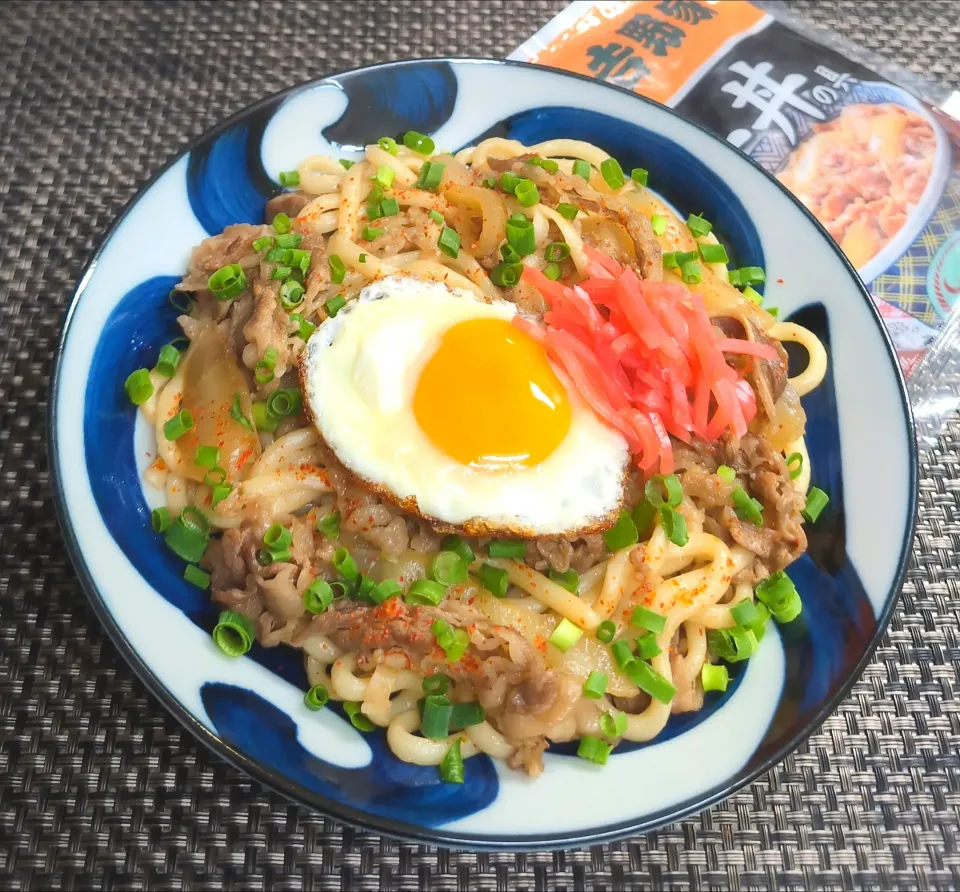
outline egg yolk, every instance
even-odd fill
[[[493,469],[536,465],[550,455],[564,439],[571,425],[571,410],[565,389],[549,363],[542,347],[506,320],[497,318],[477,318],[455,324],[443,334],[440,344],[421,372],[414,396],[414,414],[419,426],[435,446],[462,464]]]

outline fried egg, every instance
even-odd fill
[[[558,375],[542,346],[510,322],[519,309],[507,301],[485,300],[441,283],[394,275],[369,285],[334,317],[323,322],[312,335],[299,361],[304,403],[320,435],[346,469],[380,495],[444,528],[474,535],[550,536],[570,535],[609,527],[621,506],[629,454],[623,436],[606,426]]]

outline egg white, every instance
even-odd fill
[[[435,447],[419,426],[413,412],[414,395],[421,370],[437,348],[445,331],[459,322],[480,317],[512,318],[519,310],[507,301],[484,302],[471,293],[407,276],[394,276],[372,283],[334,317],[321,324],[309,340],[300,363],[305,402],[321,435],[340,461],[357,476],[392,493],[399,503],[414,498],[421,514],[449,526],[482,526],[485,530],[533,536],[557,535],[594,527],[620,507],[629,452],[623,436],[605,425],[570,387],[566,388],[572,413],[570,429],[561,444],[543,461],[529,468],[490,470],[465,466]]]

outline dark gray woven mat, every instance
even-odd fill
[[[505,55],[563,6],[562,2],[270,4],[0,3],[0,889],[575,889],[960,888],[960,625],[956,552],[960,544],[960,421],[955,421],[924,467],[919,539],[900,609],[873,663],[842,707],[800,751],[766,777],[700,816],[642,838],[583,851],[521,855],[459,854],[396,843],[350,829],[265,792],[195,743],[163,710],[122,662],[85,603],[53,517],[44,444],[47,378],[61,314],[84,262],[107,225],[154,168],[201,131],[257,98],[307,77],[385,59],[438,54]],[[806,3],[795,7],[808,17],[923,73],[957,81],[960,35],[954,3]]]

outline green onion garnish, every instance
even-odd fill
[[[646,662],[637,661],[629,673],[630,679],[653,698],[665,704],[670,703],[676,693],[676,688]]]
[[[699,263],[695,262],[689,262],[682,265],[681,270],[682,281],[686,284],[699,284],[702,280],[702,269]]]
[[[613,158],[608,158],[601,163],[600,169],[603,178],[609,187],[614,190],[619,189],[624,185],[625,180],[622,168],[617,160]]]
[[[600,716],[599,720],[600,728],[603,734],[609,738],[616,738],[621,737],[626,730],[628,722],[626,715],[622,712],[615,712],[609,711]]]
[[[430,137],[416,131],[409,131],[403,135],[403,142],[406,147],[422,155],[432,155],[435,150],[435,146],[434,142]]]
[[[189,314],[192,310],[194,303],[189,294],[173,289],[168,296],[168,301],[171,307],[179,314]]]
[[[768,608],[774,614],[784,608],[798,594],[794,583],[783,570],[778,570],[763,580],[756,586],[755,591],[758,600]]]
[[[322,683],[311,687],[304,695],[304,705],[309,709],[313,711],[317,711],[323,708],[329,702],[329,693],[326,687]]]
[[[746,286],[742,292],[743,296],[759,307],[763,301],[763,297],[760,293],[750,286]]]
[[[779,318],[779,307],[769,307],[765,309],[772,318],[777,319]]]
[[[199,445],[196,450],[194,463],[199,467],[212,468],[219,465],[220,451],[218,447],[205,445]]]
[[[535,249],[535,235],[532,222],[526,218],[520,219],[511,218],[506,224],[508,245],[521,257],[532,254]]]
[[[503,598],[506,594],[509,583],[509,576],[507,571],[484,562],[479,569],[478,574],[478,580],[483,588],[484,588],[496,597]]]
[[[726,691],[730,681],[729,672],[725,665],[719,664],[704,663],[701,672],[701,681],[704,692],[717,691],[722,692]]]
[[[630,623],[639,628],[659,634],[663,632],[666,624],[666,617],[642,606],[638,606],[632,611]]]
[[[824,491],[816,487],[812,487],[808,493],[805,506],[802,512],[803,516],[811,523],[816,521],[829,502],[829,497]]]
[[[549,263],[543,270],[544,275],[549,279],[553,281],[559,280],[562,274],[561,267],[556,263]]]
[[[523,560],[526,555],[526,543],[520,540],[501,539],[489,543],[488,548],[488,553],[491,558],[505,558],[519,560]]]
[[[722,465],[717,468],[717,476],[726,483],[733,483],[736,479],[736,472],[731,466]]]
[[[305,341],[308,340],[316,329],[316,326],[308,321],[300,314],[291,314],[289,319],[297,325],[296,335]]]
[[[384,198],[380,203],[380,210],[381,216],[387,217],[399,214],[399,204],[396,198]]]
[[[738,662],[746,660],[756,652],[758,642],[752,629],[736,627],[728,630],[716,629],[708,630],[707,637],[708,649],[718,657],[729,662]]]
[[[457,553],[450,551],[441,551],[434,558],[430,567],[430,577],[436,582],[442,585],[447,586],[464,582],[468,578],[467,566]]]
[[[379,218],[383,216],[382,206],[380,201],[376,201],[368,204],[366,211],[368,219],[371,221]]]
[[[204,483],[209,486],[213,487],[222,484],[226,481],[227,472],[222,466],[214,466],[204,475]]]
[[[557,625],[548,639],[548,643],[553,645],[562,652],[566,652],[579,641],[583,633],[581,629],[564,617]]]
[[[395,170],[390,166],[385,164],[379,166],[373,178],[383,190],[389,189],[395,178]]]
[[[514,194],[518,185],[525,180],[516,174],[510,171],[505,171],[500,175],[499,185],[504,191],[510,194]]]
[[[361,709],[362,705],[360,702],[348,701],[343,701],[343,708],[354,728],[362,732],[368,732],[373,731],[376,727],[370,719],[362,713]]]
[[[637,665],[637,661],[633,653],[632,647],[629,641],[622,639],[615,640],[611,647],[612,654],[617,665],[620,670],[628,674]]]
[[[657,214],[653,214],[650,219],[652,229],[655,235],[660,236],[664,235],[667,227],[667,219],[661,215]]]
[[[255,240],[252,244],[253,250],[258,253],[273,247],[275,244],[274,238],[269,236],[264,236]]]
[[[372,594],[376,584],[369,576],[361,573],[355,589],[354,596],[356,599],[370,604],[374,603]]]
[[[572,170],[573,174],[581,177],[589,182],[592,171],[591,165],[586,161],[582,159],[576,159],[573,164]]]
[[[194,564],[187,564],[183,577],[187,582],[203,590],[209,588],[211,580],[211,575]]]
[[[579,580],[579,575],[576,570],[570,569],[563,572],[559,572],[551,568],[548,572],[548,577],[562,587],[575,594],[578,592]]]
[[[446,165],[441,162],[426,161],[422,166],[419,173],[418,179],[415,184],[415,188],[431,191],[435,191],[441,182]]]
[[[247,280],[243,269],[237,264],[230,264],[219,269],[208,278],[208,288],[218,301],[226,301],[234,298],[244,291],[247,286]]]
[[[445,783],[464,784],[464,761],[461,754],[461,746],[460,742],[461,738],[457,736],[440,763],[440,777]]]
[[[649,660],[661,653],[662,649],[659,645],[656,636],[653,632],[648,632],[643,635],[637,637],[635,641],[637,648],[637,657],[641,660]]]
[[[616,631],[616,627],[613,621],[609,620],[605,620],[596,627],[595,636],[600,643],[608,644],[613,641]]]
[[[678,251],[676,252],[668,252],[663,255],[663,260],[664,268],[671,269],[680,268],[685,264],[695,261],[699,255],[697,251],[683,252]]]
[[[469,637],[463,629],[454,629],[445,620],[439,619],[432,623],[431,630],[435,636],[437,643],[444,651],[448,662],[457,662],[462,658],[469,644]]]
[[[703,243],[699,243],[699,252],[702,259],[705,263],[727,263],[729,260],[726,250],[722,244]]]
[[[345,548],[339,548],[334,552],[333,563],[334,567],[340,574],[345,579],[349,582],[355,581],[359,575],[359,570],[355,560]]]
[[[743,627],[751,627],[761,620],[761,615],[757,607],[751,599],[747,598],[735,605],[731,610],[731,615],[737,625]]]
[[[278,235],[275,240],[277,246],[285,250],[298,248],[302,240],[302,236],[297,233],[290,232],[284,234]]]
[[[647,500],[656,506],[666,503],[669,507],[676,508],[682,503],[683,493],[681,482],[676,474],[664,475],[659,474],[650,478],[645,485],[645,495]]]
[[[184,409],[164,423],[163,428],[164,435],[167,440],[173,441],[184,435],[194,427],[194,421],[191,413],[186,409]]]
[[[316,526],[318,531],[328,538],[335,539],[339,537],[341,516],[338,509],[333,512],[326,515],[318,520]]]
[[[564,218],[571,221],[575,219],[579,212],[579,208],[570,203],[563,202],[556,205],[556,211]]]
[[[559,166],[557,162],[551,159],[544,159],[537,156],[527,159],[526,163],[531,165],[539,167],[552,174],[557,173]]]
[[[184,517],[187,513],[186,509],[167,529],[165,535],[165,544],[181,558],[190,563],[198,563],[205,552],[208,544],[208,530],[196,522],[196,517]]]
[[[500,246],[500,253],[503,260],[506,264],[520,264],[522,257],[509,243],[505,243]],[[529,221],[521,215],[517,221],[522,225]]]
[[[257,430],[269,433],[273,433],[278,426],[281,419],[270,411],[266,402],[253,402],[252,411],[255,426]]]
[[[307,611],[313,614],[319,614],[325,611],[332,603],[334,599],[333,591],[329,583],[321,578],[315,578],[304,591],[302,597],[303,604]]]
[[[331,281],[335,284],[340,284],[344,281],[346,270],[345,264],[339,255],[334,254],[327,258],[331,276]]]
[[[248,430],[252,430],[252,426],[250,421],[244,413],[239,393],[234,393],[230,414],[232,419]]]
[[[222,611],[212,634],[214,642],[225,655],[231,657],[238,657],[249,651],[252,646],[255,636],[253,623],[246,616],[233,611]]]
[[[278,213],[274,218],[272,222],[273,227],[278,234],[284,234],[289,232],[291,228],[291,221],[289,216],[284,213]]]
[[[401,586],[395,579],[385,579],[375,585],[370,592],[370,597],[374,603],[379,604],[394,596],[399,595],[402,590]]]
[[[447,591],[444,586],[434,581],[426,579],[418,579],[410,586],[405,599],[408,603],[425,606],[438,606]]]
[[[749,496],[741,486],[737,486],[733,491],[731,495],[738,516],[742,520],[752,523],[756,526],[762,525],[763,519],[763,505],[757,500]]]
[[[343,295],[341,294],[328,300],[323,304],[329,318],[335,317],[340,310],[346,305],[346,301]]]
[[[278,247],[274,247],[267,251],[264,260],[269,263],[289,264],[292,260],[292,249],[286,249]]]
[[[545,260],[549,262],[562,262],[570,257],[570,247],[564,242],[553,242],[547,245],[544,254]]]
[[[510,263],[504,262],[494,267],[490,272],[490,278],[492,283],[499,287],[513,287],[521,278],[523,267],[522,263]]]
[[[728,269],[728,279],[729,283],[735,287],[739,287],[741,286],[739,270],[733,269]]]
[[[634,544],[640,540],[637,528],[629,513],[625,510],[621,510],[618,519],[613,527],[602,534],[605,544],[610,551],[616,551]]]
[[[644,186],[648,186],[648,172],[646,169],[638,168],[634,168],[631,172],[631,179],[640,185]]]
[[[132,403],[137,406],[141,405],[151,397],[154,391],[154,386],[151,380],[149,370],[142,368],[134,371],[126,378],[124,386],[127,394]]]
[[[353,167],[356,162],[348,159],[339,159],[339,163],[345,170],[349,170]]]
[[[383,137],[378,140],[378,147],[392,155],[398,155],[398,146],[395,140],[389,137]]]
[[[441,547],[444,551],[449,551],[458,555],[466,565],[472,564],[475,557],[473,550],[467,542],[459,536],[455,535],[451,535],[446,537],[442,540]]]
[[[514,194],[521,205],[525,207],[530,207],[536,204],[540,201],[540,196],[538,188],[534,182],[523,178],[517,185]]]
[[[381,235],[384,234],[385,230],[380,228],[374,227],[368,225],[363,228],[361,235],[364,241],[372,241]]]
[[[485,188],[492,189],[496,189],[497,181],[495,177],[489,177],[491,178],[486,178],[481,181],[481,185]]]
[[[802,472],[803,466],[803,455],[799,452],[795,452],[787,456],[786,463],[789,473],[790,479],[795,479],[799,477]]]
[[[289,416],[298,413],[302,407],[302,397],[299,390],[292,388],[290,389],[281,389],[276,391],[269,396],[266,402],[269,409],[273,414],[280,418]]]
[[[289,546],[292,542],[293,537],[291,531],[278,523],[274,523],[269,527],[264,535],[263,541],[268,548],[275,549],[280,549]]]
[[[600,699],[605,692],[608,682],[608,674],[594,670],[590,672],[589,676],[583,686],[583,695],[591,699]]]
[[[154,509],[151,513],[151,525],[154,532],[158,533],[162,533],[166,531],[172,523],[172,519],[168,508],[164,506]]]
[[[453,258],[458,256],[461,244],[461,240],[459,235],[454,229],[444,226],[439,237],[437,244],[439,249],[444,253]]]
[[[658,514],[658,508],[646,499],[642,499],[635,507],[631,515],[638,532],[639,538],[645,538],[648,536],[652,526]]]
[[[439,212],[435,210],[431,210],[429,215],[432,220],[439,225],[443,225],[445,221],[444,216]]]
[[[304,298],[305,290],[301,284],[292,279],[283,283],[280,289],[279,296],[280,303],[284,310],[288,311],[294,309],[302,303]]]
[[[478,701],[470,701],[472,702],[454,703],[450,724],[450,730],[455,731],[482,723],[485,719],[485,711]]]
[[[279,175],[279,181],[281,186],[288,187],[294,187],[300,185],[300,173],[296,170],[289,171],[281,171]]]
[[[689,214],[687,221],[687,227],[694,236],[704,236],[710,233],[712,229],[712,224],[700,215]]]
[[[752,267],[743,267],[738,270],[738,277],[741,285],[747,286],[751,285],[762,284],[765,282],[765,273],[762,267],[750,266]]]
[[[688,530],[685,518],[680,512],[665,505],[661,505],[659,509],[659,517],[665,534],[670,541],[679,547],[685,546],[689,540]]]
[[[452,702],[445,695],[432,694],[425,697],[421,721],[420,732],[423,736],[429,739],[444,739],[450,732],[450,721],[453,709]]]
[[[277,265],[272,271],[270,277],[271,280],[285,281],[291,274],[291,267],[284,265]]]
[[[232,484],[224,482],[213,485],[211,497],[211,507],[215,507],[229,496],[233,489]]]
[[[172,377],[180,360],[181,354],[179,350],[171,344],[167,344],[161,348],[155,368],[161,374],[166,377]]]
[[[577,755],[582,758],[599,765],[604,765],[613,747],[600,739],[592,736],[587,735],[581,738],[578,746]]]
[[[268,383],[272,381],[274,377],[274,373],[277,357],[277,350],[273,347],[267,347],[263,356],[254,366],[254,377],[260,383]]]
[[[441,673],[434,673],[434,674],[424,677],[422,683],[423,692],[427,695],[434,694],[442,695],[446,694],[450,686],[450,678]]]

